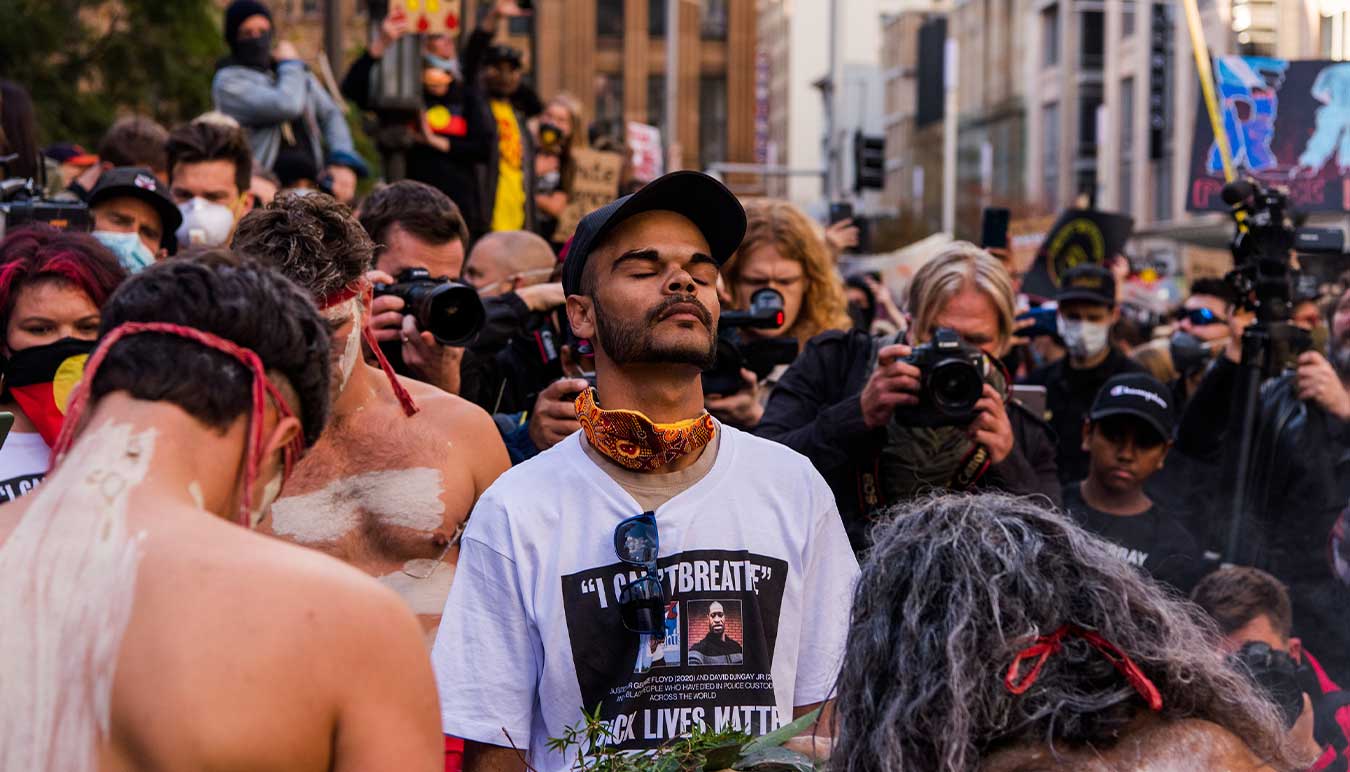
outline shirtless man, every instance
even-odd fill
[[[837,729],[830,767],[848,772],[895,770],[1010,772],[1086,771],[1090,772],[1296,769],[1315,758],[1299,742],[1300,727],[1289,733],[1274,707],[1247,676],[1230,667],[1217,650],[1214,631],[1200,625],[1192,607],[1168,593],[1068,519],[1023,498],[986,494],[929,498],[893,508],[876,531],[856,592],[836,705]]]
[[[75,772],[138,770],[434,770],[442,768],[436,694],[417,623],[396,595],[340,561],[240,528],[275,495],[290,457],[318,439],[328,413],[327,333],[307,297],[271,270],[179,260],[152,266],[123,285],[102,309],[103,347],[93,358],[72,401],[62,445],[75,442],[39,491],[0,510],[0,769]],[[136,321],[177,324],[175,334],[143,334],[123,325]],[[263,376],[269,395],[256,403],[252,387]],[[268,309],[266,322],[239,309]],[[256,369],[240,363],[253,356]]]
[[[371,265],[373,243],[348,209],[322,193],[305,196],[282,196],[266,208],[252,212],[240,222],[233,243],[235,251],[270,264],[310,292],[327,320],[331,335],[333,414],[327,430],[301,464],[260,528],[297,544],[316,548],[356,566],[401,594],[421,620],[430,645],[454,574],[458,536],[477,498],[510,464],[492,418],[476,406],[436,388],[366,364],[361,354],[366,312],[364,275]]]

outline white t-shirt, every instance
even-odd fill
[[[50,449],[38,432],[11,432],[5,439],[0,451],[0,503],[12,501],[34,490],[45,477],[50,465]]]
[[[599,709],[622,750],[653,749],[702,725],[714,730],[734,727],[759,736],[791,721],[794,708],[829,698],[840,665],[858,568],[828,486],[805,458],[785,447],[718,424],[723,436],[712,469],[705,477],[658,508],[659,560],[667,594],[666,636],[646,640],[625,628],[619,615],[618,590],[643,572],[618,560],[612,534],[619,521],[643,512],[631,496],[582,451],[580,432],[501,476],[478,501],[464,535],[457,570],[432,654],[446,734],[497,746],[528,746],[530,765],[540,772],[568,769],[573,761],[547,749],[547,740],[582,722],[582,710]],[[720,608],[722,632],[715,635],[713,606]]]

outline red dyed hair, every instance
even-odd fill
[[[58,230],[42,224],[13,230],[0,243],[0,336],[7,330],[8,320],[19,292],[25,286],[36,281],[55,281],[82,289],[99,309],[127,275],[115,255],[89,234]]]

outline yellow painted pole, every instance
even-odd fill
[[[1230,182],[1236,178],[1231,151],[1216,96],[1209,52],[1204,36],[1199,12],[1196,0],[1183,0],[1198,73],[1202,90],[1214,136],[1219,149],[1224,173],[1225,181]]]

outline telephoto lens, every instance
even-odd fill
[[[404,313],[415,317],[418,329],[431,333],[440,345],[461,346],[470,343],[482,328],[485,321],[485,311],[476,289],[468,285],[446,279],[433,280],[425,269],[410,268],[400,273],[394,285],[375,284],[374,296],[395,295],[405,302]]]

